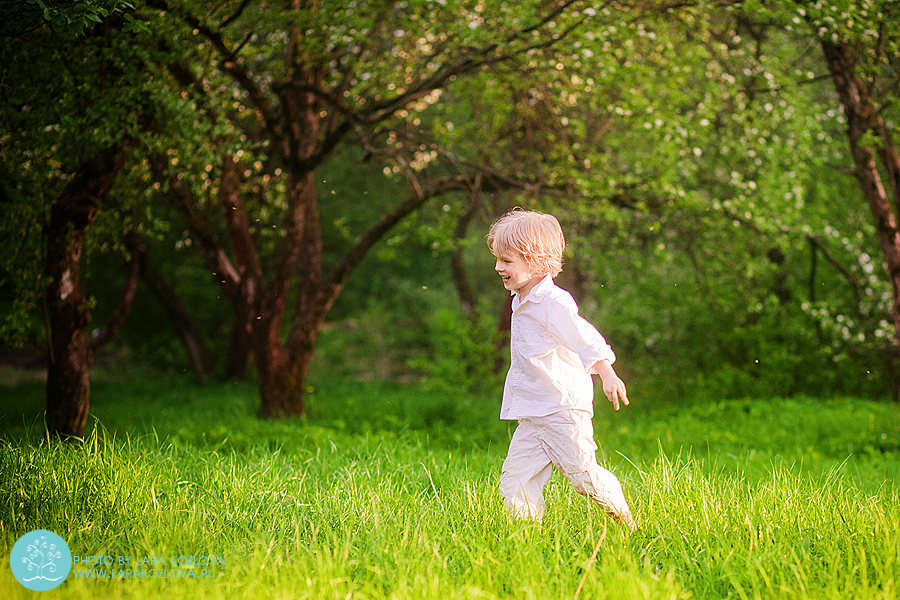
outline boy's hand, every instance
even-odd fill
[[[596,363],[595,367],[601,378],[603,386],[604,393],[613,405],[614,410],[618,411],[620,407],[619,402],[621,401],[624,405],[628,405],[627,391],[624,383],[616,374],[611,364],[607,359]]]
[[[620,399],[624,405],[628,405],[629,401],[627,395],[625,384],[617,375],[613,374],[612,377],[602,379],[604,393],[613,405],[614,410],[618,411],[620,407],[619,403]]]

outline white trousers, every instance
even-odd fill
[[[518,518],[530,518],[541,521],[545,508],[543,490],[551,476],[554,465],[571,481],[578,493],[588,496],[610,514],[630,522],[631,514],[618,479],[612,473],[598,465],[591,416],[588,412],[579,410],[565,410],[545,417],[521,419],[511,440],[508,455],[503,464],[500,483],[500,492],[506,504]]]

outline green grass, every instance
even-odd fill
[[[84,579],[71,574],[59,588],[39,595],[48,598],[365,598],[573,598],[582,584],[578,598],[896,598],[900,593],[900,416],[896,405],[855,400],[741,400],[685,407],[633,405],[618,413],[598,403],[595,427],[601,462],[618,475],[642,527],[628,535],[556,474],[547,489],[548,511],[543,523],[516,522],[504,511],[495,489],[511,428],[497,419],[498,401],[408,385],[385,383],[312,382],[309,418],[269,422],[255,418],[255,390],[247,384],[198,386],[186,381],[109,382],[94,385],[91,431],[82,443],[49,444],[41,439],[42,388],[33,382],[0,389],[0,596],[14,599],[38,596],[17,584],[7,566],[14,540],[31,529],[46,528],[63,535],[75,555],[125,557],[222,556],[212,579]]]

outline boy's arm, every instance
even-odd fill
[[[605,359],[595,363],[593,367],[601,378],[603,386],[603,390],[609,401],[613,403],[614,410],[619,411],[619,399],[625,405],[629,405],[625,384],[618,376],[609,360]]]

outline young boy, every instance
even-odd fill
[[[616,356],[601,334],[581,316],[571,295],[554,284],[553,278],[561,272],[565,241],[559,222],[551,215],[515,209],[491,225],[487,243],[497,259],[495,269],[512,295],[511,363],[504,387],[500,419],[518,421],[501,474],[500,490],[505,502],[519,518],[528,517],[541,521],[545,506],[542,490],[548,482],[554,465],[570,480],[578,492],[588,496],[609,514],[633,530],[636,526],[618,480],[614,475],[597,464],[592,422],[593,410],[593,387],[591,373],[600,374],[605,394],[618,411],[620,402],[628,404],[625,385],[612,368]]]

